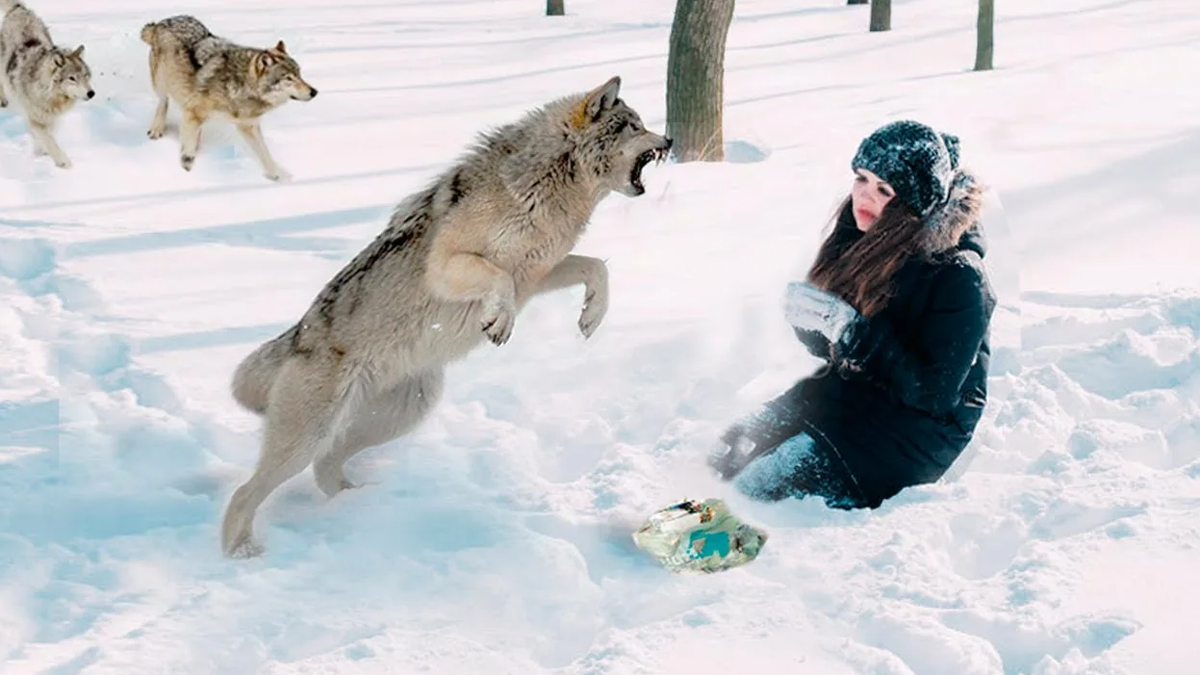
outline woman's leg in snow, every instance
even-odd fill
[[[719,440],[709,452],[708,464],[726,480],[732,479],[749,462],[762,455],[774,451],[779,444],[805,430],[804,413],[805,404],[801,395],[804,382],[802,380],[784,393],[765,403],[755,412],[739,419],[724,430]]]
[[[817,496],[823,498],[828,506],[838,508],[853,508],[857,505],[856,492],[850,478],[836,468],[830,455],[834,450],[816,442],[808,433],[800,433],[782,442],[771,452],[757,456],[739,472],[733,482],[740,491],[753,499],[764,501],[776,501],[791,497]]]

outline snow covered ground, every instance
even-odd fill
[[[267,554],[249,562],[221,558],[216,527],[229,494],[253,467],[259,424],[231,402],[226,385],[237,360],[297,317],[324,281],[382,228],[389,208],[452,159],[476,132],[559,95],[623,76],[623,94],[652,127],[662,129],[667,42],[674,2],[567,0],[568,17],[544,18],[540,0],[219,0],[181,5],[143,0],[31,0],[62,43],[85,42],[99,97],[65,118],[59,140],[76,165],[67,173],[32,157],[22,120],[0,111],[0,674],[265,673],[609,674],[794,673],[897,675],[1179,675],[1196,672],[1200,646],[1190,631],[1200,599],[1200,283],[1195,197],[1200,193],[1200,97],[1190,79],[1200,66],[1200,10],[1192,0],[1008,0],[997,4],[996,71],[972,74],[975,2],[894,0],[892,32],[867,33],[867,8],[833,0],[739,0],[728,42],[725,121],[730,162],[650,167],[644,197],[603,202],[581,250],[610,261],[613,306],[591,341],[577,336],[578,288],[540,299],[521,316],[508,346],[482,349],[449,371],[445,400],[411,437],[356,457],[348,472],[368,485],[326,502],[306,472],[284,487],[259,515]],[[968,465],[945,483],[906,491],[874,513],[835,513],[812,501],[749,505],[703,474],[699,455],[725,422],[810,369],[779,313],[783,284],[807,264],[834,204],[849,184],[848,161],[859,139],[882,121],[911,115],[961,135],[966,158],[1000,190],[1012,237],[997,236],[992,264],[1022,285],[998,321],[993,398]],[[278,111],[264,125],[268,143],[295,181],[271,185],[230,130],[211,127],[193,173],[178,169],[176,139],[146,140],[153,105],[139,29],[146,20],[192,11],[224,35],[264,46],[282,38],[321,95]],[[737,512],[772,533],[758,562],[722,575],[671,577],[630,546],[629,528],[650,511],[685,496],[726,496]]]

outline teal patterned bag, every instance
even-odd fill
[[[632,535],[636,546],[650,555],[671,572],[711,573],[726,570],[753,561],[761,551],[768,537],[764,531],[742,522],[730,512],[726,504],[717,498],[701,501],[687,500],[660,510],[650,515],[640,529]]]

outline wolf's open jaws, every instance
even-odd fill
[[[672,140],[667,138],[665,147],[653,148],[642,152],[636,159],[630,175],[630,183],[640,194],[644,193],[645,189],[642,179],[642,172],[646,166],[653,162],[660,165],[665,160],[672,145]]]

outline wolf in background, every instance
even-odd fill
[[[0,13],[4,14],[0,28],[0,109],[14,102],[27,120],[34,143],[35,154],[48,154],[59,168],[68,169],[73,165],[58,143],[53,134],[58,119],[72,109],[78,101],[91,99],[96,95],[90,83],[91,72],[83,57],[84,45],[69,49],[56,46],[46,25],[38,15],[18,0],[0,0]]]
[[[261,118],[290,100],[310,101],[318,91],[302,78],[299,65],[286,51],[281,40],[273,48],[261,49],[239,45],[214,34],[196,18],[188,15],[178,15],[144,25],[140,38],[151,47],[149,58],[150,79],[159,101],[147,136],[153,140],[164,136],[169,103],[173,100],[181,109],[180,139],[181,145],[180,163],[190,172],[199,149],[202,125],[215,113],[228,117],[257,157],[267,178],[273,181],[287,180],[291,175],[274,160],[267,147],[261,129]]]
[[[445,367],[487,340],[501,346],[510,339],[519,310],[535,295],[582,283],[585,297],[577,328],[589,338],[605,317],[609,302],[607,267],[600,259],[571,254],[597,204],[613,191],[632,197],[645,193],[641,174],[647,163],[664,160],[672,141],[645,128],[638,114],[619,97],[620,78],[614,77],[592,91],[556,99],[514,122],[482,134],[476,145],[430,183],[398,204],[385,230],[325,285],[298,323],[278,337],[258,347],[235,369],[231,392],[239,404],[265,418],[262,448],[254,474],[234,492],[225,512],[221,533],[223,551],[230,557],[254,557],[264,550],[253,538],[254,513],[275,489],[313,463],[316,484],[328,497],[355,486],[346,479],[342,463],[360,451],[393,440],[415,427],[441,398]]]

